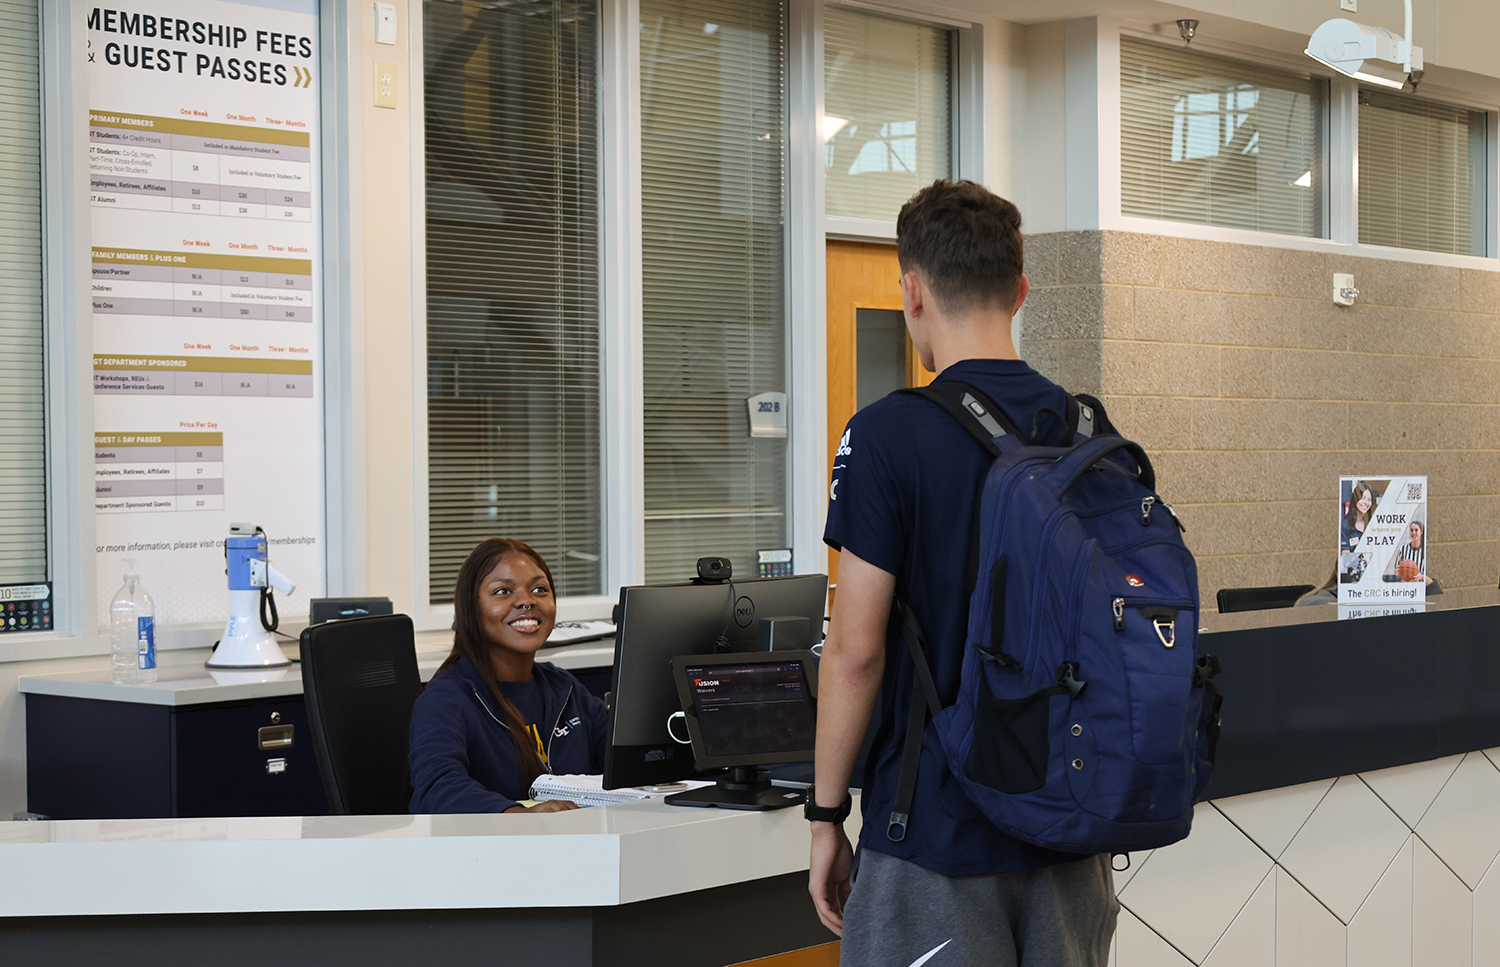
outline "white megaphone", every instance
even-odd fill
[[[267,668],[288,666],[292,663],[281,650],[273,634],[279,622],[272,589],[291,595],[296,586],[267,562],[267,540],[263,530],[255,524],[235,523],[230,526],[230,536],[225,543],[226,566],[230,599],[229,615],[222,637],[206,664],[210,668]]]

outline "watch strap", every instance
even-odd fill
[[[804,805],[804,816],[809,821],[841,823],[849,816],[852,810],[852,793],[846,795],[845,801],[835,807],[826,807],[817,805],[815,797],[815,790],[813,786],[809,785],[806,791],[806,799]]]

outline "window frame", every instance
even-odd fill
[[[1488,119],[1487,252],[1482,256],[1449,254],[1360,243],[1358,239],[1358,82],[1322,68],[1304,56],[1201,35],[1193,40],[1192,48],[1210,55],[1253,62],[1330,81],[1325,130],[1326,237],[1313,238],[1128,215],[1122,214],[1120,156],[1120,42],[1122,37],[1158,42],[1171,42],[1160,26],[1099,18],[1094,37],[1081,39],[1095,48],[1092,64],[1074,64],[1075,39],[1070,36],[1069,81],[1070,143],[1076,130],[1071,121],[1074,86],[1097,90],[1097,151],[1088,153],[1094,169],[1085,173],[1070,150],[1068,171],[1069,209],[1065,230],[1107,230],[1345,255],[1494,271],[1500,258],[1497,230],[1500,226],[1500,161],[1500,115],[1474,95],[1424,81],[1419,97],[1486,113]],[[1075,205],[1075,185],[1086,192],[1090,184],[1098,185],[1098,202]]]
[[[945,28],[950,36],[951,48],[949,105],[950,113],[949,152],[952,178],[988,182],[985,137],[987,129],[984,105],[984,25],[981,21],[959,17],[925,4],[898,5],[862,0],[838,0],[824,5],[923,26]],[[893,243],[896,238],[896,221],[890,220],[824,215],[824,239]],[[824,76],[822,72],[824,39],[820,24],[818,35],[818,73],[815,79],[819,92],[819,121],[822,115]],[[822,147],[820,122],[816,142]],[[819,178],[824,180],[825,174],[820,163]]]

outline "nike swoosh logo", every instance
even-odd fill
[[[951,937],[950,940],[946,941],[924,954],[910,964],[909,967],[920,967],[926,963],[951,942]]]

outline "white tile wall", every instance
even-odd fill
[[[1464,758],[1459,755],[1426,762],[1411,764],[1362,774],[1361,778],[1408,826],[1415,827]]]
[[[1185,842],[1132,858],[1133,871],[1116,878],[1123,908],[1110,967],[1445,967],[1500,967],[1500,749],[1230,799],[1198,807],[1193,834]]]
[[[1471,754],[1464,758],[1415,829],[1419,837],[1450,866],[1471,891],[1500,852],[1500,823],[1496,822],[1495,806],[1500,800],[1500,773],[1485,755]]]
[[[1412,954],[1412,967],[1469,967],[1472,962],[1473,928],[1471,890],[1419,839],[1414,843]]]
[[[1273,858],[1279,857],[1331,788],[1335,780],[1330,779],[1220,800],[1214,803],[1230,820]]]
[[[1482,879],[1479,886],[1473,893],[1473,913],[1474,933],[1473,960],[1475,967],[1500,967],[1500,860],[1496,861]]]
[[[1121,909],[1113,945],[1115,967],[1192,967],[1192,962],[1165,940],[1126,909]]]
[[[1346,962],[1346,930],[1344,924],[1329,910],[1306,890],[1282,867],[1275,870],[1276,884],[1276,967],[1325,967]]]
[[[1358,777],[1348,776],[1339,778],[1279,859],[1279,863],[1345,923],[1349,922],[1407,838],[1408,828]]]
[[[1412,962],[1413,852],[1415,837],[1411,835],[1348,926],[1348,964],[1363,967],[1410,967]]]
[[[1202,967],[1276,967],[1276,870],[1268,873],[1234,921],[1203,962]]]
[[[1120,894],[1121,903],[1195,963],[1201,963],[1274,865],[1272,860],[1210,804],[1200,804],[1195,813],[1192,833],[1185,841],[1156,850]]]

